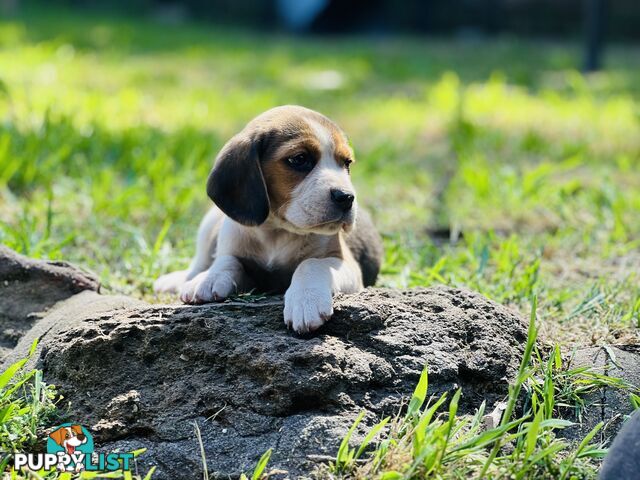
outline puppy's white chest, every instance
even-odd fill
[[[274,242],[266,246],[262,253],[261,260],[267,269],[275,269],[289,266],[299,258],[301,247],[297,242],[291,242],[282,241],[278,242]]]

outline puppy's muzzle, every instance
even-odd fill
[[[352,193],[338,189],[331,189],[330,192],[333,203],[340,209],[345,213],[351,210],[355,197]]]

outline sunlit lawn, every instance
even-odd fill
[[[612,46],[607,54],[608,71],[586,78],[575,71],[581,60],[579,45],[505,39],[469,43],[455,40],[379,38],[298,38],[242,32],[209,25],[170,25],[66,13],[27,12],[23,17],[0,22],[0,242],[31,256],[67,259],[98,273],[106,291],[127,293],[155,301],[150,286],[158,274],[186,266],[193,249],[195,228],[209,204],[203,187],[217,149],[253,116],[275,105],[297,102],[333,117],[349,134],[359,160],[353,170],[361,204],[369,206],[385,238],[387,254],[380,285],[407,287],[444,283],[467,286],[528,313],[530,294],[538,292],[543,336],[570,343],[637,342],[640,308],[640,48]]]

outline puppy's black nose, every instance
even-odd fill
[[[333,202],[344,211],[349,211],[352,207],[355,196],[351,193],[347,192],[337,189],[332,189],[330,191]]]

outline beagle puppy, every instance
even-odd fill
[[[284,293],[284,322],[298,333],[313,331],[330,318],[333,312],[332,295],[339,292],[352,293],[374,284],[380,268],[382,253],[382,242],[367,213],[357,207],[355,191],[349,174],[355,157],[345,135],[337,125],[318,112],[299,106],[280,106],[267,111],[254,119],[222,148],[207,181],[207,193],[215,204],[203,219],[198,230],[196,253],[188,269],[161,276],[153,285],[156,292],[179,292],[182,302],[193,304],[220,301],[235,293],[254,289],[267,293]]]

